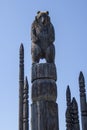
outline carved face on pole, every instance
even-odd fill
[[[48,11],[44,12],[42,12],[38,11],[34,21],[32,24],[31,30],[31,34],[32,46],[31,50],[32,58],[32,63],[39,63],[39,60],[45,58],[46,60],[46,62],[50,63],[54,63],[55,55],[55,48],[53,44],[53,43],[55,39],[55,35],[54,28],[50,20],[49,13]]]
[[[38,11],[37,14],[36,19],[38,23],[44,26],[46,26],[50,21],[49,14],[48,10],[47,12],[42,12]]]

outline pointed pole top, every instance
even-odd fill
[[[84,76],[82,71],[80,71],[79,78],[79,82],[84,82]]]
[[[80,92],[84,93],[85,91],[85,79],[83,74],[81,70],[79,76],[79,84]]]
[[[23,43],[21,43],[20,48],[20,52],[24,52],[24,48]]]
[[[71,97],[71,94],[69,85],[68,84],[66,91],[66,97]]]
[[[72,125],[73,123],[72,128],[74,130],[80,130],[79,119],[78,109],[78,105],[76,100],[75,97],[73,97],[72,102]]]
[[[73,97],[72,102],[72,107],[73,109],[77,109],[78,107],[77,101],[76,101],[75,97]]]
[[[67,106],[70,106],[71,102],[71,94],[69,85],[68,84],[66,91],[66,96]]]

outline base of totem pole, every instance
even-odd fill
[[[32,103],[31,108],[31,116],[32,118],[31,120],[32,128],[30,129],[35,130],[58,130],[58,108],[57,103],[56,103],[49,101],[37,101],[36,103]]]
[[[57,96],[57,87],[56,83],[57,77],[55,64],[51,63],[42,63],[38,64],[33,64],[32,67],[32,78],[31,76],[32,84],[32,97],[31,114],[31,118],[32,116],[31,123],[31,130],[59,130],[58,119],[58,106],[56,102]]]

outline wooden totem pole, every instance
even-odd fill
[[[72,130],[72,114],[71,101],[71,92],[69,86],[67,86],[66,95],[66,100],[67,104],[66,115],[65,113],[66,117],[66,130]]]
[[[19,52],[19,130],[23,130],[23,95],[24,81],[24,49],[23,44],[21,44]]]
[[[56,103],[57,95],[57,87],[56,82],[57,78],[55,62],[54,63],[55,57],[55,47],[53,43],[55,39],[54,28],[51,22],[50,21],[49,12],[41,12],[39,10],[32,25],[31,32],[32,48],[31,46],[32,62],[32,68],[31,77],[32,87],[32,91],[31,98],[32,96],[31,114],[31,130],[59,130],[58,117],[58,104]],[[39,60],[45,58],[46,62],[47,63],[40,63]]]
[[[28,110],[29,112],[28,101],[28,87],[29,89],[28,83],[27,76],[24,83],[24,49],[23,44],[21,44],[19,52],[19,130],[29,130],[29,125],[28,120],[29,114]]]
[[[80,72],[79,79],[79,87],[80,95],[80,99],[81,113],[82,126],[82,130],[87,130],[87,106],[86,95],[85,84],[85,80],[84,76],[82,72]]]
[[[69,86],[68,85],[66,92],[66,99],[67,103],[66,116],[66,130],[80,130],[79,120],[78,111],[78,105],[76,99],[73,97],[72,101],[71,99],[71,94]]]

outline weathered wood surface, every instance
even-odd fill
[[[31,79],[32,82],[37,79],[52,79],[56,81],[57,79],[56,68],[55,64],[51,63],[39,63],[41,64],[36,63],[38,64],[33,64],[32,66]]]
[[[32,85],[32,101],[35,102],[41,100],[53,101],[56,102],[57,94],[57,87],[55,81],[51,79],[37,79],[39,80],[35,80]]]
[[[72,105],[71,98],[71,92],[69,86],[67,86],[66,95],[67,108],[66,111],[65,115],[66,117],[66,130],[72,130],[72,110],[71,103]]]
[[[28,91],[29,87],[27,77],[26,77],[24,85],[23,96],[23,130],[29,130],[29,118],[28,120],[29,116],[29,109],[28,96]]]
[[[59,130],[58,125],[58,108],[57,103],[46,101],[39,101],[37,102],[32,104],[31,107],[32,108],[31,111],[31,124],[32,128],[30,129],[35,130]]]
[[[82,126],[82,130],[87,130],[87,106],[86,95],[85,84],[85,80],[84,76],[82,72],[80,72],[79,79],[79,87],[80,95],[80,99],[81,113]]]
[[[56,83],[57,77],[55,64],[51,63],[41,63],[39,64],[33,64],[32,67],[32,75],[31,79],[32,83],[32,93],[31,98],[32,96],[32,102],[33,102],[31,106],[31,130],[59,130],[58,113],[58,107],[56,102],[57,96],[57,87]]]
[[[71,108],[68,106],[66,110],[66,115],[65,113],[66,119],[66,130],[72,130],[72,119]]]
[[[72,130],[80,130],[79,120],[78,111],[78,106],[77,102],[75,98],[73,98],[72,101]]]
[[[31,47],[32,63],[39,63],[40,59],[41,59],[45,58],[47,63],[54,63],[55,59],[55,47],[53,43],[55,39],[55,33],[53,25],[50,20],[49,14],[47,10],[47,12],[40,12],[40,10],[37,14],[37,16],[35,16],[35,19],[33,23],[32,22],[31,31],[31,37],[32,43]]]
[[[23,130],[23,94],[24,80],[24,49],[23,44],[21,44],[19,52],[19,130]]]

